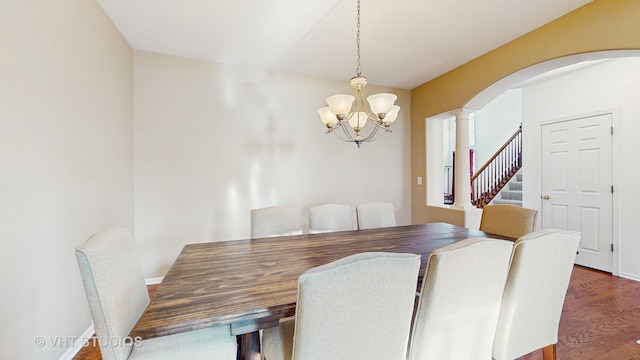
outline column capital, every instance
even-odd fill
[[[458,116],[466,116],[468,119],[468,116],[478,110],[479,109],[467,108],[469,107],[465,107],[463,108],[457,108],[446,113],[450,115],[451,116],[456,116],[454,117],[458,118]]]
[[[474,112],[471,111],[462,110],[455,112],[455,117],[456,121],[461,120],[469,120],[470,115]]]

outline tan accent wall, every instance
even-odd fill
[[[412,223],[429,222],[429,210],[426,205],[426,184],[429,180],[426,168],[425,119],[457,109],[463,108],[471,99],[483,90],[504,77],[536,64],[568,56],[602,51],[640,49],[640,0],[597,0],[562,17],[418,87],[411,91],[411,148],[412,184]],[[416,185],[415,179],[421,175],[425,180],[422,185]]]

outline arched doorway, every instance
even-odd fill
[[[639,280],[638,270],[634,265],[633,254],[639,247],[630,239],[631,229],[636,227],[635,222],[629,220],[629,214],[635,211],[634,199],[640,198],[635,189],[635,179],[628,172],[635,168],[634,155],[640,148],[633,134],[640,130],[636,126],[640,105],[635,105],[640,95],[640,50],[598,52],[563,58],[536,65],[536,69],[526,69],[482,92],[467,104],[476,106],[490,99],[487,95],[503,87],[518,86],[525,74],[533,72],[536,76],[541,76],[540,69],[559,69],[568,64],[596,64],[584,70],[577,70],[574,75],[560,75],[569,83],[564,87],[562,81],[544,80],[550,85],[542,85],[528,93],[537,99],[526,103],[529,113],[523,116],[523,127],[525,134],[524,161],[529,170],[524,171],[526,206],[537,208],[541,211],[540,221],[551,213],[546,202],[541,199],[545,184],[550,182],[544,162],[544,128],[597,118],[609,118],[601,127],[609,133],[609,123],[615,128],[608,163],[600,159],[600,165],[591,172],[593,180],[599,169],[609,169],[606,177],[600,176],[600,180],[608,178],[609,183],[599,185],[606,190],[611,206],[605,213],[598,213],[598,207],[580,206],[581,214],[575,216],[574,222],[581,223],[582,228],[571,229],[582,231],[586,248],[577,256],[580,264],[580,254],[603,252],[612,257],[610,268],[596,267],[624,277]],[[599,217],[609,217],[611,222],[609,233],[609,242],[597,243],[598,238],[603,239],[602,230],[605,226],[593,225]],[[579,219],[583,214],[590,214],[591,220]],[[559,227],[548,220],[544,227]],[[575,170],[570,177],[577,180],[579,174]],[[536,105],[547,109],[529,111]],[[596,60],[614,59],[602,62]],[[594,149],[589,148],[590,153],[594,153]],[[587,81],[596,82],[591,85]],[[622,67],[619,71],[614,69]]]

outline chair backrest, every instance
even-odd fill
[[[110,339],[125,339],[144,311],[150,300],[145,283],[144,276],[136,254],[135,246],[130,232],[126,229],[119,228],[104,231],[94,235],[82,244],[76,247],[76,258],[78,263],[97,337],[106,341]],[[131,352],[131,345],[125,345],[118,341],[118,345],[110,344],[101,344],[101,350],[102,358],[106,360],[126,360]]]
[[[494,336],[500,309],[500,303],[508,272],[513,247],[513,243],[509,241],[484,238],[463,240],[433,251],[429,257],[414,321],[408,359],[414,360],[469,359],[491,359]]]
[[[531,209],[509,204],[497,204],[484,206],[480,226],[480,230],[490,233],[510,237],[516,239],[535,230],[535,224],[538,210]]]
[[[580,238],[580,232],[546,229],[526,235],[515,242],[512,262],[503,297],[498,325],[494,344],[493,355],[496,360],[511,360],[538,349],[557,343],[557,335],[560,318],[571,275]]]
[[[353,210],[351,206],[339,204],[322,204],[324,205],[313,206],[309,208],[309,233],[316,233],[340,231],[355,230],[353,218]]]
[[[324,359],[405,359],[411,323],[416,286],[420,265],[420,256],[413,254],[389,253],[361,253],[309,270],[299,277],[293,349],[293,359],[299,360]]]
[[[265,208],[253,209],[250,211],[251,219],[251,238],[258,238],[291,235],[298,235],[302,234],[302,227],[300,219],[300,212],[299,208],[280,206],[274,206]]]
[[[389,203],[375,202],[358,205],[357,204],[356,209],[358,225],[358,229],[367,229],[396,226],[395,210],[393,204]]]

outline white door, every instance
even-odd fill
[[[581,231],[581,239],[576,264],[611,272],[613,259],[612,246],[613,233],[612,220],[612,114],[604,114],[543,125],[541,136],[542,143],[541,206],[541,228],[554,228]]]

